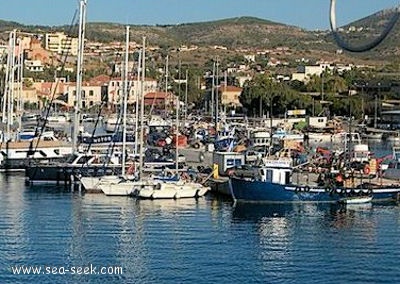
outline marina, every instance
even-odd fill
[[[400,86],[398,66],[394,62],[396,35],[375,54],[374,49],[392,32],[400,16],[400,8],[385,10],[341,28],[336,27],[336,0],[330,0],[330,31],[310,31],[252,17],[242,17],[196,24],[119,25],[104,22],[86,24],[88,0],[79,0],[71,26],[53,27],[21,25],[15,22],[0,21],[3,32],[0,36],[0,265],[0,283],[400,283],[398,264],[400,253]]]
[[[0,173],[0,207],[2,211],[0,247],[0,281],[4,283],[27,282],[82,282],[90,278],[90,283],[118,283],[132,281],[146,283],[160,283],[193,282],[204,283],[232,281],[257,283],[291,281],[307,282],[311,274],[316,282],[349,282],[370,283],[400,281],[400,277],[396,264],[400,253],[399,244],[400,225],[399,221],[400,207],[395,203],[376,204],[372,203],[343,206],[339,204],[245,204],[239,203],[235,205],[229,200],[210,195],[203,199],[155,200],[139,200],[123,197],[109,197],[102,194],[85,194],[66,190],[62,187],[46,186],[25,187],[23,174],[16,174],[11,177]],[[74,265],[121,266],[124,272],[120,275],[23,275],[11,275],[10,265],[27,265],[38,264],[69,267]],[[376,262],[386,269],[375,270]],[[357,266],[357,274],[350,273]]]

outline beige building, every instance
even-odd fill
[[[122,99],[123,89],[123,81],[119,78],[115,78],[109,81],[108,90],[108,102],[113,105],[119,104],[120,100]],[[140,79],[138,83],[137,77],[132,77],[129,82],[128,89],[129,89],[128,104],[133,104],[136,100],[136,96],[141,93],[142,85]],[[146,94],[151,92],[155,92],[158,90],[157,85],[156,79],[146,78],[144,82],[144,93]]]
[[[23,103],[38,104],[39,107],[39,98],[38,93],[36,89],[32,87],[30,88],[23,87],[22,92],[21,100]]]
[[[239,100],[240,95],[242,91],[242,88],[234,86],[227,86],[223,85],[219,88],[219,92],[221,97],[221,104],[225,106],[238,107],[242,106]]]
[[[86,82],[82,84],[82,91],[81,96],[82,106],[81,104],[82,109],[88,109],[101,104],[102,94],[106,91],[107,87],[102,84],[92,84]],[[67,103],[69,107],[73,107],[75,103],[76,93],[76,83],[66,84]]]
[[[81,97],[82,105],[82,109],[88,109],[101,104],[103,98],[107,98],[108,104],[114,105],[119,104],[123,94],[122,79],[110,79],[110,77],[106,75],[101,75],[91,79],[89,82],[82,82],[82,89]],[[76,96],[76,82],[66,83],[63,79],[58,82],[43,82],[33,83],[33,88],[41,97],[50,99],[54,94],[55,98],[65,95],[67,106],[72,108],[75,104]],[[136,78],[131,78],[131,86],[129,89],[129,95],[128,104],[132,104],[135,102],[136,94],[141,92],[141,83],[139,80],[139,86]],[[155,92],[157,89],[157,81],[154,79],[146,78],[144,85],[144,93]],[[36,101],[38,101],[39,97],[36,97]]]
[[[67,54],[71,55],[76,56],[78,52],[78,39],[69,37],[63,33],[57,32],[59,33],[46,34],[45,37],[45,49],[59,54]]]

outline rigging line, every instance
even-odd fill
[[[40,132],[34,148],[33,145],[33,140],[31,141],[30,146],[30,151],[33,147],[34,149],[33,154],[36,152],[39,145],[39,141],[41,136],[43,135],[46,124],[50,111],[53,101],[54,101],[58,86],[59,82],[57,79],[56,84],[51,97],[50,103],[47,108],[46,111],[46,115],[41,127]],[[61,56],[63,59],[61,66],[61,71],[63,71],[65,67],[70,50],[69,48],[64,48],[63,47]],[[67,33],[71,33],[75,25],[78,12],[78,9],[76,9]],[[36,126],[36,130],[40,126],[40,122],[39,120]],[[64,46],[65,47],[68,43],[67,41]],[[31,157],[27,154],[29,160]],[[28,153],[30,152],[29,150]]]
[[[388,35],[395,25],[398,20],[400,16],[400,9],[398,6],[395,10],[394,14],[390,20],[381,34],[371,42],[361,45],[352,45],[341,38],[337,30],[336,23],[336,0],[330,0],[330,24],[332,33],[336,42],[339,46],[345,50],[352,52],[363,52],[368,51],[374,48],[380,44]]]
[[[118,118],[118,122],[114,127],[114,131],[112,135],[112,140],[110,144],[108,146],[106,152],[106,156],[107,156],[103,163],[103,169],[110,161],[110,155],[114,150],[114,146],[116,142],[114,140],[116,133],[118,133],[119,127],[119,120]],[[92,139],[89,143],[88,147],[85,151],[85,157],[87,157],[91,147],[93,143],[93,138],[95,134],[101,115],[103,107],[105,102],[103,101],[102,101],[94,127],[91,134]],[[85,163],[82,164],[81,168],[82,168],[86,165],[88,165],[88,161],[86,159]]]
[[[116,142],[114,138],[119,131],[120,123],[120,118],[119,120],[118,118],[117,123],[114,127],[114,130],[112,136],[112,140],[110,144],[108,146],[106,152],[106,158],[103,162],[102,168],[103,167],[104,169],[106,165],[110,163],[111,159],[111,155],[108,155],[112,153],[113,153]],[[102,97],[102,101],[98,115],[91,137],[94,137],[97,127],[103,108],[104,105],[108,103]],[[89,145],[88,149],[85,151],[85,155],[87,155],[91,147],[92,143],[92,141]],[[112,75],[111,73],[111,78],[113,78],[115,74],[115,72],[114,71]],[[87,162],[82,165],[82,167],[87,164]],[[117,59],[118,55],[116,55]]]
[[[111,159],[111,153],[113,153],[116,142],[114,138],[119,131],[120,124],[120,119],[118,119],[113,131],[111,143],[108,146],[106,152],[106,158],[103,162],[102,167],[104,168],[110,163]],[[103,109],[103,108],[108,102],[102,96],[102,101],[99,110],[95,124],[91,134],[91,137],[93,138],[97,129],[98,123],[100,119]],[[91,140],[88,147],[85,151],[85,156],[87,156],[93,143],[93,140]],[[86,160],[84,164],[82,164],[82,168],[89,163]],[[113,72],[110,77],[113,78],[115,74],[115,72]],[[118,55],[116,55],[117,59]]]

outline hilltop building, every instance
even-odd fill
[[[73,38],[66,35],[63,33],[60,32],[56,33],[47,33],[45,36],[45,49],[54,52],[58,54],[68,54],[74,56],[76,56],[78,52],[78,38]]]

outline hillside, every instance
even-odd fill
[[[153,45],[165,45],[194,44],[202,46],[217,45],[221,45],[243,47],[270,47],[286,45],[287,46],[297,46],[300,42],[311,43],[319,38],[313,33],[299,28],[252,17],[241,17],[215,21],[183,24],[175,25],[157,25],[153,26],[143,25],[131,25],[132,40],[140,42],[144,34]],[[124,25],[113,23],[88,23],[86,30],[88,39],[94,41],[108,42],[116,40],[123,41],[125,32]],[[38,26],[27,26],[14,22],[0,21],[0,32],[16,29],[28,32],[38,31],[45,32],[56,30],[60,30],[74,34],[76,29],[71,30],[69,26],[52,27]]]
[[[172,25],[131,25],[131,40],[140,43],[145,35],[149,45],[157,45],[163,48],[172,47],[178,47],[182,45],[196,45],[200,47],[225,46],[231,49],[269,49],[279,47],[289,47],[295,54],[318,58],[324,55],[335,56],[335,52],[338,48],[334,42],[332,37],[328,31],[308,31],[301,28],[252,17],[240,17],[215,21]],[[382,45],[370,52],[359,54],[351,54],[345,53],[342,57],[354,60],[375,61],[393,59],[393,55],[399,55],[400,37],[400,24],[398,23],[388,39],[384,41]],[[344,30],[351,26],[362,27],[362,33],[345,33],[344,36],[351,40],[364,40],[375,36],[379,33],[387,18],[394,11],[386,10],[347,25]],[[88,23],[86,30],[87,40],[92,41],[106,42],[117,41],[124,41],[125,25],[113,23]],[[72,35],[76,35],[76,27],[63,26],[57,27],[35,26],[27,26],[14,22],[0,21],[0,30],[4,41],[8,35],[4,32],[15,28],[21,31],[43,33],[53,31],[64,31]]]

